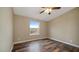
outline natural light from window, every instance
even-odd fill
[[[30,35],[39,35],[41,33],[39,32],[40,26],[40,22],[39,21],[31,20],[30,21]]]

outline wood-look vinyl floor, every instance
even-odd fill
[[[44,39],[42,40],[37,40],[23,43],[17,44],[14,45],[13,52],[78,52],[79,50],[79,48],[68,45],[63,43],[52,40],[48,39]]]

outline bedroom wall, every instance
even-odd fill
[[[40,22],[40,35],[34,35],[30,36],[29,33],[29,21],[31,18],[17,15],[15,15],[14,18],[14,41],[15,43],[29,41],[30,40],[34,40],[46,38],[47,36],[47,28],[46,25],[47,27],[47,22],[37,20]]]
[[[57,18],[53,19],[54,20],[49,21],[49,27],[48,25],[49,29],[49,38],[60,41],[65,42],[71,44],[72,44],[79,47],[79,29],[78,31],[79,27],[79,8],[76,8],[62,15]]]
[[[13,16],[12,12],[12,8],[4,7],[0,7],[0,52],[7,52],[11,51],[13,44],[12,46],[13,40],[13,19],[12,14]]]

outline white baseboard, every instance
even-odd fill
[[[54,38],[49,38],[52,40],[58,41],[64,43],[72,46],[77,47],[79,48],[79,46],[77,45],[66,42],[59,40],[58,40]]]
[[[13,45],[14,45],[13,43],[10,50],[11,53],[13,49]]]
[[[22,43],[31,41],[35,40],[46,39],[44,38],[38,38],[34,39],[26,40],[22,41],[14,42],[14,44]]]

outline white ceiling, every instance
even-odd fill
[[[27,16],[32,18],[41,20],[48,21],[57,17],[75,8],[73,7],[62,7],[61,9],[57,10],[53,10],[51,13],[51,15],[49,15],[45,13],[40,14],[40,11],[43,9],[39,7],[14,7],[13,10],[15,15]]]

